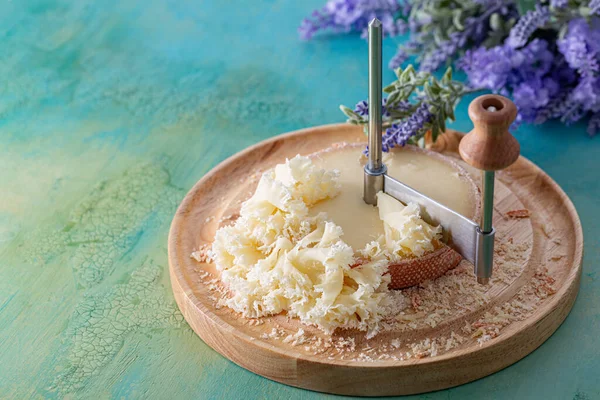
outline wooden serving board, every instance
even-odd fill
[[[471,271],[472,267],[465,261],[440,279],[400,292],[406,308],[377,336],[368,340],[363,332],[337,331],[331,336],[281,315],[251,321],[217,303],[222,291],[213,264],[199,262],[191,257],[192,252],[209,245],[218,226],[234,216],[222,215],[232,208],[231,201],[243,197],[255,175],[297,154],[309,154],[339,142],[361,142],[365,139],[360,127],[340,124],[307,129],[275,137],[244,150],[221,163],[201,179],[184,198],[173,220],[169,237],[170,276],[176,301],[189,325],[211,347],[240,366],[273,380],[302,388],[338,394],[371,396],[413,394],[456,386],[493,373],[521,359],[538,347],[555,331],[569,313],[578,292],[581,269],[583,240],[580,222],[572,203],[558,185],[534,164],[522,157],[511,167],[497,174],[494,225],[497,231],[494,277],[488,287],[477,285]],[[457,149],[462,133],[448,132],[439,139],[433,149],[458,160]],[[475,178],[479,173],[458,159]]]

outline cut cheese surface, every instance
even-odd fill
[[[363,248],[365,244],[377,238],[385,232],[377,208],[363,202],[363,169],[367,158],[362,155],[363,146],[348,146],[331,151],[322,152],[313,157],[316,166],[326,169],[339,171],[340,194],[334,198],[318,203],[309,212],[314,215],[320,212],[326,212],[332,220],[342,227],[344,233],[343,240],[355,249]],[[473,217],[475,205],[469,182],[458,174],[456,169],[447,163],[423,153],[406,148],[384,153],[384,162],[387,166],[389,175],[469,218]]]

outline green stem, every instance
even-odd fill
[[[479,92],[486,90],[485,88],[477,88],[473,89],[469,89],[471,90],[465,89],[463,92],[461,96],[462,96]]]

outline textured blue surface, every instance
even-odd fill
[[[0,236],[0,398],[314,398],[317,394],[277,384],[243,370],[211,350],[186,326],[175,306],[166,275],[166,237],[171,216],[184,193],[205,173],[228,156],[266,137],[296,129],[343,120],[338,104],[352,105],[367,96],[366,43],[357,36],[321,37],[307,43],[299,41],[295,30],[300,20],[323,1],[254,0],[250,1],[118,0],[90,1],[24,0],[3,3],[0,18]],[[497,398],[600,399],[600,351],[596,342],[600,331],[600,219],[598,215],[600,141],[586,137],[584,126],[549,124],[539,127],[522,126],[516,134],[522,145],[522,154],[534,161],[559,183],[574,202],[583,223],[585,242],[584,271],[579,298],[566,322],[541,348],[511,367],[489,377],[457,388],[420,396],[425,399]],[[458,107],[456,129],[467,131],[472,126],[466,117],[467,100]],[[383,58],[389,59],[394,52],[395,42],[386,39]],[[383,82],[392,80],[392,73],[387,71]]]

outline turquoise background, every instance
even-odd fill
[[[290,130],[343,121],[338,104],[352,105],[367,96],[367,44],[357,36],[321,36],[310,42],[299,42],[296,29],[301,19],[325,0],[295,1],[273,0],[233,1],[141,0],[63,1],[51,0],[3,1],[0,23],[0,398],[245,398],[312,398],[322,395],[277,384],[239,368],[206,346],[188,327],[175,306],[168,281],[166,239],[171,216],[187,190],[221,160],[258,141]],[[572,199],[582,219],[585,241],[584,271],[579,297],[567,321],[541,348],[511,367],[489,377],[454,389],[418,396],[424,399],[591,399],[600,398],[600,295],[599,140],[587,137],[584,125],[546,124],[538,127],[522,126],[516,134],[522,145],[522,154],[535,162],[557,181]],[[466,131],[472,126],[466,117],[467,99],[460,104],[454,128]],[[383,59],[392,57],[396,43],[386,38]],[[383,82],[392,81],[393,74],[387,70]]]

